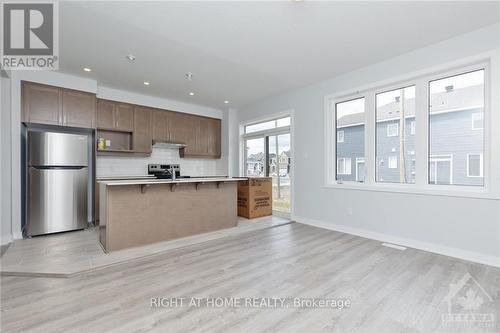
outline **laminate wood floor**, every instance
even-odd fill
[[[250,220],[239,217],[237,227],[224,229],[138,247],[105,253],[99,242],[97,228],[36,237],[29,239],[15,240],[5,251],[0,259],[0,275],[66,277],[89,271],[96,270],[130,261],[139,259],[177,248],[256,230],[267,228],[291,222],[291,220],[275,216],[267,216]]]
[[[295,223],[254,231],[177,249],[129,263],[64,279],[40,277],[26,277],[4,276],[1,280],[1,332],[7,332],[320,332],[468,332],[499,332],[500,269],[412,249],[404,251],[382,246],[376,241]],[[336,299],[350,300],[350,308],[323,308],[295,307],[287,300],[288,307],[267,308],[263,307],[211,307],[209,303],[204,306],[151,307],[151,298],[190,297],[202,299],[216,297],[262,298],[266,297]],[[443,321],[449,311],[466,311],[465,307],[474,312],[494,315],[493,325],[483,328],[476,326],[462,326],[456,322]],[[454,299],[449,310],[447,300],[451,289]]]

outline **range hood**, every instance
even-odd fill
[[[186,147],[186,144],[177,142],[173,142],[157,140],[153,140],[152,143],[153,147],[156,148],[176,149],[180,149]]]

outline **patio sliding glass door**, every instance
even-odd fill
[[[273,211],[289,214],[291,209],[291,163],[292,159],[291,152],[290,117],[282,118],[245,126],[245,134],[243,135],[245,151],[244,172],[246,176],[261,177],[272,177],[273,202]]]

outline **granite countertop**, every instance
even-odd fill
[[[248,178],[240,177],[231,178],[225,177],[201,177],[197,178],[186,178],[173,180],[165,179],[142,179],[120,180],[101,180],[97,182],[108,186],[138,185],[157,184],[170,184],[193,183],[197,183],[220,182],[229,182],[245,180]]]

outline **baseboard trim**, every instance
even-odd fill
[[[294,216],[294,221],[304,224],[358,236],[383,242],[391,243],[428,252],[434,253],[460,259],[495,267],[500,267],[500,257],[491,256],[479,253],[441,245],[400,237],[393,236],[376,232],[361,229],[308,218],[299,216]]]
[[[2,235],[0,239],[0,245],[3,246],[8,244],[12,242],[12,238],[11,235]]]

